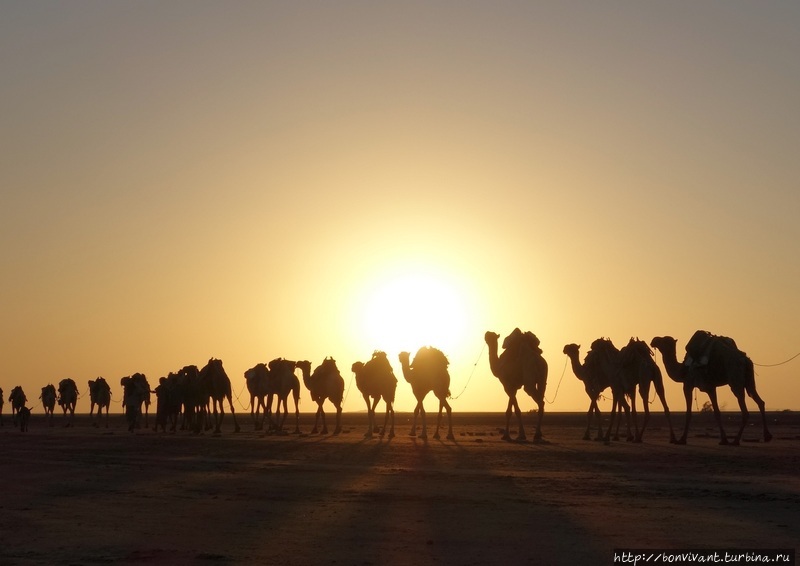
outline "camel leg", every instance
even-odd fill
[[[421,400],[417,399],[417,403],[415,406],[412,421],[412,426],[408,436],[414,437],[418,436],[417,435],[416,431],[417,425],[417,420],[420,408],[420,401]]]
[[[423,439],[427,439],[426,413],[424,407],[423,400],[419,400],[418,405],[421,417],[422,423],[422,430],[419,438]]]
[[[341,433],[341,421],[342,409],[341,404],[339,404],[335,406],[337,410],[336,417],[336,422],[335,429],[333,435],[337,435]]]
[[[611,433],[615,420],[617,410],[618,406],[618,400],[615,395],[612,401],[612,407],[609,425],[608,429],[604,437],[604,442],[609,445],[611,438]],[[618,440],[618,431],[613,440]]]
[[[443,408],[447,411],[448,428],[448,432],[446,438],[449,440],[455,440],[452,428],[452,410],[449,404],[445,398],[440,401],[439,418],[437,424],[437,430],[435,438],[438,438],[439,421],[441,421],[442,409]]]
[[[512,415],[512,409],[514,402],[514,397],[510,396],[509,397],[508,403],[506,411],[506,424],[503,436],[502,437],[503,440],[510,441],[511,439],[509,432],[511,413]]]
[[[323,427],[322,430],[322,434],[327,434],[327,429],[325,419],[325,415],[323,410],[322,403],[318,403],[318,408],[315,414],[315,422],[311,434],[318,434],[319,432],[318,424],[321,419]]]
[[[587,412],[587,427],[584,435],[583,440],[590,440],[591,438],[590,429],[591,431],[591,418],[593,413],[594,405],[594,401],[591,401],[590,404],[589,409]]]
[[[689,383],[684,384],[684,394],[686,406],[685,423],[684,430],[681,438],[676,443],[680,445],[685,445],[687,442],[687,438],[692,415],[691,400],[693,388]]]
[[[542,431],[541,431],[544,412],[544,402],[543,395],[537,396],[538,398],[534,400],[537,404],[537,421],[535,433],[534,437],[534,441],[542,441]]]
[[[370,403],[369,397],[366,395],[363,396],[367,404],[368,416],[368,430],[365,434],[365,438],[372,438],[375,431],[375,408],[378,402],[378,398],[374,400],[374,404]]]
[[[228,395],[227,398],[228,401],[232,419],[234,423],[234,432],[240,432],[240,427],[236,419],[235,410],[232,401],[232,395]]]
[[[644,433],[649,421],[650,415],[649,404],[648,400],[649,396],[649,388],[642,390],[640,388],[640,393],[644,410],[644,415],[643,422],[641,430],[636,429],[636,433],[637,437],[636,442],[643,443],[643,437]],[[635,416],[634,412],[634,421],[636,424]]]
[[[521,411],[517,401],[516,397],[514,397],[514,408],[518,423],[519,430],[518,435],[516,441],[525,441],[527,438],[524,429]]]
[[[665,392],[663,384],[660,380],[654,382],[655,389],[658,396],[660,400],[668,423],[668,427],[670,432],[670,443],[674,444],[677,442],[672,425],[671,420],[670,412],[668,406],[665,396]]]
[[[392,403],[386,401],[386,410],[384,423],[383,428],[380,434],[382,437],[386,431],[386,427],[391,417],[390,425],[390,429],[388,435],[389,438],[393,438],[395,436],[394,429],[394,412],[393,408]]]
[[[744,391],[740,390],[735,393],[740,408],[741,414],[741,422],[740,427],[733,441],[733,445],[740,445],[741,438],[744,430],[749,419],[749,412],[746,406]]]
[[[293,395],[295,406],[295,427],[294,434],[300,434],[301,432],[299,428],[299,390]]]
[[[597,429],[597,435],[595,438],[596,441],[604,440],[603,432],[602,427],[602,417],[601,412],[597,403],[597,397],[593,402],[594,408],[595,422]]]
[[[631,402],[629,405],[623,396],[622,400],[623,402],[623,409],[625,410],[626,416],[627,436],[626,440],[630,442],[635,440],[638,436],[638,429],[636,423],[635,394],[631,398]],[[631,421],[633,420],[636,433],[634,434],[631,429]]]
[[[748,394],[756,403],[760,412],[762,420],[764,442],[768,442],[772,440],[772,435],[769,431],[767,425],[767,421],[765,413],[765,403],[756,390],[754,383],[746,388]]]
[[[729,444],[723,425],[716,392],[716,388],[712,388],[709,392],[709,397],[711,401],[715,419],[717,423],[720,433],[720,445],[725,445]]]

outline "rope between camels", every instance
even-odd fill
[[[472,378],[474,374],[478,364],[482,356],[483,352],[486,347],[485,342],[480,352],[478,357],[473,365],[473,368],[462,390],[459,394],[455,396],[451,396],[451,399],[456,400],[464,393]]]
[[[355,374],[353,373],[352,375],[343,399],[342,403],[343,405],[346,401],[350,391],[353,379]]]
[[[782,362],[774,364],[759,364],[754,362],[754,365],[760,367],[775,367],[783,365],[788,363],[792,361],[800,356],[800,352],[790,358]]]
[[[246,384],[242,386],[238,395],[236,395],[236,399],[240,406],[244,411],[250,410],[250,406],[246,407],[245,408],[242,402],[241,402],[240,397],[241,393],[243,393],[244,389],[246,386]],[[249,404],[247,405],[250,405],[250,401]]]
[[[557,386],[556,391],[552,400],[552,401],[547,400],[546,396],[543,396],[545,401],[549,404],[553,404],[557,398],[558,392],[566,370],[568,358],[565,358],[564,368],[562,369],[562,373]]]

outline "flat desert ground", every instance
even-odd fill
[[[687,446],[670,445],[664,415],[654,414],[643,443],[582,441],[585,414],[545,414],[543,443],[503,441],[504,413],[453,413],[454,440],[423,440],[409,436],[411,414],[396,413],[396,437],[365,439],[366,413],[344,414],[342,435],[312,435],[313,415],[301,414],[301,434],[269,435],[254,430],[247,414],[237,413],[242,432],[235,433],[228,413],[221,434],[157,433],[145,428],[129,434],[120,415],[112,415],[108,428],[93,428],[86,415],[76,416],[74,428],[64,428],[58,415],[52,428],[36,413],[26,434],[12,427],[6,406],[5,426],[0,429],[0,564],[329,564],[344,565],[443,564],[613,564],[613,548],[676,549],[792,549],[800,540],[800,414],[793,412],[768,413],[773,442],[761,442],[760,418],[754,413],[741,446],[720,446],[710,415],[695,415]],[[734,432],[739,414],[724,415],[728,432]],[[528,434],[532,438],[533,414],[524,415]],[[684,415],[674,412],[674,426],[682,430]]]

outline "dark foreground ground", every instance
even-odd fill
[[[12,428],[8,415],[0,434],[0,564],[358,564],[611,564],[614,548],[794,548],[800,540],[800,414],[769,413],[774,441],[760,443],[760,423],[748,427],[742,446],[719,446],[713,421],[696,417],[687,446],[670,445],[664,417],[656,416],[642,443],[582,441],[585,415],[553,413],[545,416],[545,444],[501,441],[504,415],[483,413],[454,415],[454,442],[409,438],[409,414],[398,414],[395,439],[364,439],[366,414],[345,414],[343,433],[337,437],[310,435],[312,415],[301,415],[301,435],[265,436],[240,414],[241,433],[235,434],[228,419],[221,435],[166,434],[143,430],[128,434],[120,416],[112,416],[109,429],[91,427],[86,416],[77,417],[75,428],[49,427],[35,415],[27,434]],[[725,415],[731,433],[738,415]]]

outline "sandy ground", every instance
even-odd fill
[[[614,548],[794,548],[800,536],[800,414],[772,413],[768,416],[775,439],[769,445],[759,441],[760,425],[748,426],[742,446],[718,446],[712,422],[696,419],[687,446],[670,445],[664,418],[658,414],[642,443],[582,441],[585,415],[552,413],[545,420],[546,444],[507,442],[500,439],[505,415],[487,413],[454,415],[455,442],[409,438],[409,414],[398,414],[395,439],[364,439],[366,414],[345,414],[343,433],[337,437],[310,435],[311,415],[301,415],[302,435],[266,436],[240,414],[241,433],[234,434],[229,418],[221,435],[166,434],[143,430],[128,434],[121,417],[112,415],[109,429],[91,427],[86,416],[78,417],[75,428],[49,427],[35,414],[27,434],[13,428],[7,415],[0,436],[0,564],[597,564],[611,564]],[[738,416],[726,416],[731,433]]]

